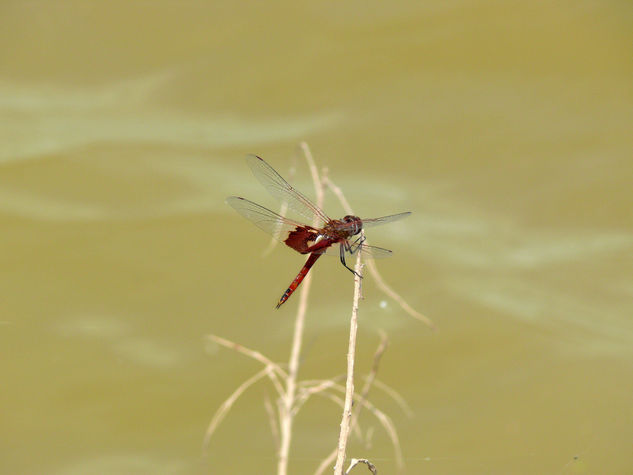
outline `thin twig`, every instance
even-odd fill
[[[328,392],[319,392],[318,395],[327,399],[328,399],[338,405],[342,410],[344,407],[344,400],[336,395],[332,393]],[[357,437],[362,438],[362,433],[359,425],[355,426],[357,427],[352,428]]]
[[[372,445],[372,439],[374,432],[374,428],[370,426],[367,430],[366,435],[365,433],[364,444],[366,449],[371,449]]]
[[[324,198],[324,183],[323,178],[319,176],[318,170],[310,150],[306,142],[301,142],[300,147],[302,150],[308,163],[309,168],[312,178],[315,189],[317,206],[322,209]]]
[[[368,269],[375,280],[378,287],[386,294],[398,303],[404,311],[414,318],[420,321],[433,330],[437,330],[437,327],[431,319],[414,309],[394,290],[386,283],[378,271],[374,261],[370,260],[368,262]]]
[[[377,374],[380,361],[382,356],[388,345],[388,339],[386,334],[381,330],[381,341],[374,355],[372,369],[365,381],[360,398],[361,403],[367,399],[369,392]],[[359,404],[353,415],[353,424],[358,418],[363,404]]]
[[[337,396],[327,391],[331,388],[338,389],[342,392],[344,392],[343,388],[332,380],[325,380],[317,384],[301,389],[292,414],[296,415],[304,404],[314,395],[321,395],[327,397],[337,403],[342,409],[344,406],[344,401]],[[359,438],[362,438],[362,432],[358,425],[353,425],[352,429]],[[335,449],[333,453],[336,453]]]
[[[208,334],[206,337],[210,340],[220,345],[238,352],[250,357],[260,362],[264,365],[273,367],[281,376],[285,377],[287,376],[284,370],[280,366],[258,351],[257,350],[253,350],[247,347],[227,339],[214,334]]]
[[[347,214],[353,215],[353,211],[350,204],[347,200],[342,191],[340,187],[338,187],[324,172],[324,185],[326,186],[336,195],[344,209]]]
[[[352,425],[352,431],[358,424],[358,420],[360,412],[366,400],[377,373],[380,360],[388,344],[388,339],[385,333],[381,331],[381,341],[374,355],[372,370],[365,380],[365,382],[359,400],[359,404],[356,404],[352,415],[351,427]],[[321,463],[314,475],[321,475],[326,468],[331,466],[335,459],[338,451],[335,448]]]
[[[330,378],[326,380],[321,379],[303,380],[299,383],[298,382],[298,386],[305,387],[309,387],[315,385],[321,384],[325,381],[334,381],[334,382],[343,380],[345,375],[341,374],[334,377]]]
[[[397,391],[378,379],[377,378],[373,380],[373,385],[384,392],[394,400],[405,414],[409,418],[413,417],[413,411],[408,405],[405,400]]]
[[[264,406],[269,419],[269,422],[273,439],[275,446],[277,454],[280,448],[279,431],[278,421],[276,418],[275,410],[271,402],[270,398],[267,393],[264,399]]]
[[[385,430],[391,441],[394,449],[397,465],[400,470],[403,468],[404,464],[399,438],[393,422],[390,417],[367,400],[361,401],[356,397],[355,399],[357,403],[362,404],[363,407],[376,417]],[[315,475],[321,475],[327,468],[331,466],[331,460],[328,458],[321,463],[315,473]],[[341,405],[342,402],[340,398],[328,392],[324,392],[315,393],[320,396],[325,397]],[[345,390],[341,385],[335,385],[331,388],[344,392]]]
[[[283,396],[284,391],[278,378],[287,379],[287,374],[279,365],[268,358],[261,353],[227,339],[210,333],[207,338],[212,341],[225,347],[231,349],[258,361],[263,364],[274,369],[268,375],[280,396]]]
[[[371,472],[373,475],[377,475],[377,473],[378,473],[376,468],[369,460],[365,459],[356,459],[352,458],[350,462],[350,466],[348,468],[345,473],[345,475],[348,475],[354,467],[360,463],[362,463],[366,464],[368,468]]]
[[[266,376],[274,370],[271,366],[266,366],[266,367],[245,381],[223,402],[214,415],[207,429],[203,442],[203,451],[207,447],[211,437],[218,426],[232,407],[235,402],[247,389],[258,381]]]
[[[300,391],[295,404],[293,408],[292,414],[296,415],[305,402],[313,395],[326,390],[336,385],[336,383],[332,380],[324,380],[319,383],[312,386],[305,387]]]
[[[401,470],[404,466],[404,461],[398,435],[393,422],[390,417],[367,401],[366,400],[364,406],[380,421],[391,440],[395,453],[396,463],[399,470]]]
[[[401,469],[404,465],[401,448],[398,435],[392,420],[384,412],[379,409],[368,400],[361,401],[355,396],[355,402],[362,404],[364,408],[374,415],[381,424],[389,437],[390,437],[394,450],[398,467]],[[342,393],[345,393],[345,388],[340,385],[335,385],[331,387]],[[319,392],[318,395],[327,397],[332,399],[330,392]],[[322,473],[321,465],[315,474]]]
[[[378,271],[374,261],[369,259],[367,263],[368,270],[375,280],[379,288],[386,294],[398,303],[404,311],[414,318],[422,322],[435,331],[437,328],[431,319],[422,314],[414,309],[396,292],[386,283]],[[347,214],[355,215],[349,203],[345,197],[341,189],[326,176],[324,176],[324,183],[338,198]]]
[[[334,470],[334,475],[341,475],[345,472],[343,465],[345,460],[347,444],[351,427],[352,404],[354,392],[354,373],[355,357],[358,323],[358,310],[361,291],[361,280],[362,264],[361,259],[362,253],[358,253],[355,266],[354,291],[352,310],[350,321],[350,329],[347,359],[347,372],[345,396],[345,401],[340,428],[339,439],[337,449],[337,455]],[[364,237],[361,230],[361,238]]]
[[[363,407],[376,417],[385,430],[391,441],[395,452],[396,463],[400,471],[404,467],[404,463],[400,444],[396,429],[390,417],[367,400],[362,402]],[[335,396],[327,392],[322,392],[317,394],[328,398],[336,402]],[[334,386],[333,388],[343,391],[345,389]],[[322,473],[321,468],[316,473]]]
[[[305,319],[309,292],[311,286],[312,274],[308,274],[304,280],[300,294],[289,363],[289,370],[286,382],[286,388],[280,408],[280,432],[281,436],[277,475],[286,475],[288,468],[288,458],[292,433],[293,416],[292,412],[296,397],[297,380]],[[314,184],[318,207],[322,207],[324,194],[323,185],[313,158],[306,143],[302,142],[300,146],[304,154],[310,170]]]

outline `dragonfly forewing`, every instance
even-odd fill
[[[319,225],[323,225],[330,221],[326,214],[306,197],[289,184],[269,165],[262,159],[254,154],[247,156],[247,163],[251,169],[254,175],[262,184],[271,195],[283,203],[287,203],[290,208],[311,221],[317,218]]]

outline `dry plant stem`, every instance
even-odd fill
[[[222,337],[210,333],[206,338],[216,343],[227,348],[232,349],[256,360],[267,366],[273,367],[278,374],[283,378],[287,376],[284,370],[278,365],[258,351],[249,348]]]
[[[277,475],[286,475],[288,468],[288,459],[290,444],[292,436],[293,408],[296,399],[297,379],[305,318],[307,310],[307,302],[313,274],[308,274],[304,280],[300,294],[299,304],[296,319],[289,363],[289,370],[286,382],[286,389],[280,407],[280,446],[277,471]],[[318,171],[306,142],[302,142],[300,146],[308,163],[315,189],[317,206],[322,208],[324,194],[322,181],[319,176]]]
[[[363,399],[359,396],[354,396],[354,404],[360,404],[374,415],[378,420],[386,431],[392,442],[396,456],[396,460],[399,466],[402,466],[403,461],[398,436],[392,421],[384,412],[379,409],[366,399]],[[344,386],[335,383],[328,385],[328,388],[321,388],[321,390],[312,392],[308,397],[314,395],[318,395],[329,399],[343,407],[345,402],[330,392],[329,389],[345,394],[346,390]],[[315,475],[320,475],[325,469],[322,463]],[[357,425],[351,428],[358,430]],[[333,454],[336,455],[336,449]]]
[[[279,379],[287,379],[287,374],[281,367],[259,352],[251,349],[227,339],[211,334],[206,337],[212,341],[221,345],[250,357],[275,370],[267,374],[272,383],[280,396],[281,398],[284,394],[284,390]]]
[[[374,355],[373,363],[371,371],[366,380],[361,393],[360,400],[361,402],[355,410],[353,415],[352,424],[356,422],[358,418],[362,404],[367,398],[372,385],[374,382],[377,374],[380,361],[382,356],[388,345],[388,339],[386,334],[381,330],[381,341]]]
[[[356,405],[352,414],[351,427],[353,431],[356,428],[361,410],[367,400],[368,395],[372,385],[375,380],[378,370],[380,360],[387,347],[388,343],[387,335],[383,332],[381,332],[381,341],[374,355],[372,370],[367,377],[359,398],[359,403]],[[331,466],[337,454],[337,450],[335,449],[324,459],[317,469],[314,475],[319,475],[323,473],[327,467]]]
[[[286,387],[280,408],[280,448],[278,460],[278,475],[286,475],[287,473],[289,448],[292,435],[292,427],[293,417],[292,410],[296,399],[297,379],[302,342],[303,330],[307,308],[307,299],[309,292],[311,281],[310,273],[304,280],[300,296],[299,306],[295,323],[293,341],[289,363],[289,372],[286,381]]]
[[[402,453],[396,429],[391,419],[382,411],[367,400],[361,401],[356,398],[358,403],[362,403],[363,407],[372,413],[376,417],[387,433],[392,443],[394,449],[397,466],[401,469],[404,465],[403,460]],[[345,392],[345,388],[339,385],[334,385],[333,388],[344,394]],[[315,394],[322,396],[332,399],[332,395],[326,392],[320,392]],[[324,469],[320,467],[319,471],[316,473],[322,473]]]
[[[369,460],[365,459],[352,459],[348,468],[345,473],[346,475],[350,473],[353,468],[360,463],[362,463],[366,464],[368,468],[371,472],[373,475],[377,475],[377,473],[378,473],[376,468]]]
[[[397,293],[384,281],[378,271],[374,261],[369,260],[367,266],[369,271],[375,279],[378,286],[381,290],[397,302],[406,313],[422,322],[435,331],[437,328],[431,319],[430,319],[414,309]],[[340,188],[329,179],[324,173],[323,183],[329,187],[338,198],[347,214],[354,215],[354,213]]]
[[[203,449],[207,447],[210,439],[218,426],[230,410],[237,399],[251,386],[264,377],[270,374],[274,369],[270,366],[266,366],[264,369],[245,381],[227,398],[216,412],[213,417],[206,432],[203,442]]]
[[[324,380],[318,384],[306,388],[302,388],[295,404],[292,415],[296,415],[306,401],[313,395],[326,390],[332,387],[336,384],[333,380]]]
[[[269,422],[273,439],[277,453],[279,452],[280,445],[279,438],[279,432],[278,421],[275,416],[275,411],[268,395],[264,399],[264,406],[267,414],[269,418]]]
[[[399,304],[404,311],[414,318],[420,321],[433,330],[437,330],[436,326],[432,320],[414,309],[396,292],[387,284],[386,284],[373,261],[368,261],[368,269],[374,278],[379,288]]]
[[[343,465],[345,460],[347,444],[351,427],[352,404],[354,393],[354,375],[355,355],[358,325],[358,310],[361,291],[361,273],[362,269],[361,258],[361,253],[358,254],[355,266],[354,293],[351,319],[350,320],[350,329],[347,359],[347,373],[346,382],[345,399],[337,449],[337,455],[334,470],[335,475],[343,475],[344,471]]]
[[[375,378],[372,384],[377,388],[380,389],[393,399],[398,405],[405,414],[409,418],[413,417],[413,412],[404,399],[397,391],[381,381]]]
[[[311,396],[316,395],[323,395],[338,404],[342,409],[344,406],[344,401],[326,390],[333,388],[337,389],[337,384],[332,380],[324,380],[318,384],[301,390],[298,396],[296,405],[293,409],[293,415],[294,417]],[[352,429],[356,434],[360,439],[362,437],[362,433],[359,427],[352,423]],[[332,461],[336,453],[336,448],[332,454]]]
[[[203,451],[208,445],[210,439],[219,425],[233,406],[235,402],[247,389],[265,376],[269,378],[278,394],[283,397],[284,391],[280,379],[287,380],[287,373],[277,364],[273,362],[259,352],[251,349],[227,339],[212,334],[207,336],[209,340],[247,356],[265,365],[264,369],[242,383],[224,402],[218,409],[214,415],[207,429],[203,442]]]

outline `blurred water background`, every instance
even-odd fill
[[[273,208],[277,205],[250,173],[242,157],[256,152],[285,175],[297,143],[305,139],[360,215],[369,217],[411,210],[409,219],[370,231],[371,243],[395,250],[393,259],[377,262],[386,280],[440,328],[434,333],[405,314],[367,279],[361,307],[358,364],[359,378],[368,371],[381,328],[391,340],[378,376],[401,394],[414,412],[409,418],[379,389],[372,401],[391,415],[399,433],[408,473],[630,473],[633,468],[633,244],[631,202],[633,198],[633,3],[619,1],[311,2],[60,2],[4,1],[0,4],[0,376],[0,472],[9,474],[164,473],[274,473],[274,447],[262,400],[273,391],[263,383],[244,395],[212,440],[206,458],[200,457],[203,434],[214,411],[239,383],[261,369],[254,361],[205,343],[204,334],[216,333],[261,351],[275,360],[287,361],[297,297],[275,312],[274,305],[301,266],[304,258],[282,246],[262,258],[269,238],[223,203],[228,194],[242,195]],[[343,373],[353,281],[336,259],[322,259],[315,265],[301,377],[330,377]],[[310,474],[336,443],[341,410],[329,401],[315,398],[297,418],[289,471]],[[378,423],[365,413],[360,425],[374,435],[369,446],[353,438],[349,455],[370,457],[382,473],[395,473],[394,451]],[[312,197],[307,168],[300,162],[294,183]],[[335,218],[344,213],[330,194],[324,209]]]

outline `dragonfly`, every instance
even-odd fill
[[[362,219],[356,216],[348,215],[339,220],[329,218],[322,210],[289,184],[266,162],[257,155],[249,155],[246,159],[247,163],[254,175],[271,195],[314,224],[308,225],[283,216],[243,197],[229,196],[225,202],[258,227],[289,247],[302,254],[309,254],[304,265],[277,303],[277,309],[287,301],[304,279],[317,260],[323,255],[333,255],[338,256],[343,266],[354,274],[362,277],[346,264],[346,256],[361,252],[364,257],[381,258],[390,256],[392,251],[379,247],[367,245],[361,231],[366,228],[391,222],[407,217],[412,213],[407,212],[371,219]]]

